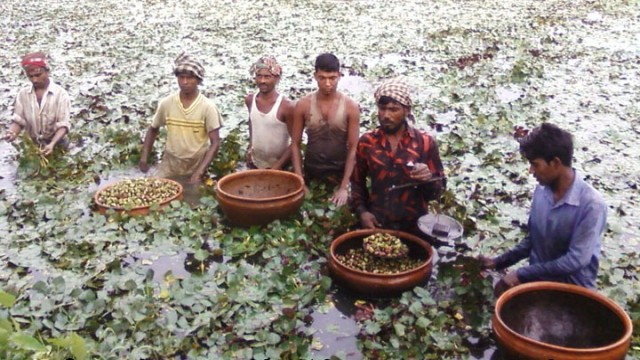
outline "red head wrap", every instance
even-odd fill
[[[21,64],[23,68],[36,67],[40,67],[48,69],[48,65],[46,59],[46,55],[41,52],[32,53],[25,55],[22,59]]]

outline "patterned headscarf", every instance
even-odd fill
[[[383,96],[387,96],[393,99],[403,105],[407,107],[412,107],[412,101],[410,95],[409,87],[408,86],[402,77],[397,77],[385,81],[378,87],[374,94],[376,102]]]
[[[46,56],[43,52],[33,52],[35,53],[30,53],[26,55],[22,58],[21,65],[25,69],[32,67],[41,67],[48,71],[49,67],[47,63]]]
[[[174,62],[174,74],[181,72],[187,71],[193,73],[198,79],[203,80],[205,72],[204,68],[201,63],[194,59],[190,55],[183,53],[178,56]]]
[[[278,63],[274,56],[268,55],[264,55],[255,63],[251,67],[249,71],[251,75],[255,75],[256,72],[261,69],[267,69],[272,75],[276,76],[280,76],[282,72],[282,68]]]

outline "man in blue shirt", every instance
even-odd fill
[[[544,123],[520,141],[520,150],[530,163],[529,171],[539,183],[535,190],[528,222],[528,236],[512,249],[498,257],[492,258],[480,255],[479,258],[485,268],[504,269],[528,257],[529,265],[507,273],[496,286],[497,293],[524,282],[541,281],[553,281],[573,284],[589,288],[595,288],[601,246],[600,241],[606,226],[607,207],[598,191],[584,181],[572,167],[573,143],[571,134],[550,123]]]

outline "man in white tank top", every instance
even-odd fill
[[[251,67],[250,72],[254,77],[259,93],[246,95],[245,102],[249,112],[249,132],[250,138],[246,161],[249,168],[260,168],[283,169],[289,164],[291,156],[290,145],[290,133],[294,103],[277,92],[276,88],[281,76],[281,67],[273,56],[263,56]]]

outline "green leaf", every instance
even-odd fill
[[[405,336],[405,326],[399,323],[394,323],[394,329],[397,336],[401,337]]]
[[[75,360],[85,360],[87,357],[87,352],[85,340],[74,332],[73,332],[62,338],[52,338],[47,341],[56,346],[61,347],[68,350],[74,356]]]
[[[35,338],[25,333],[19,332],[20,333],[15,333],[10,337],[10,341],[14,344],[21,349],[26,350],[34,351],[38,352],[47,350],[47,347]]]
[[[7,308],[11,308],[14,304],[17,298],[13,295],[4,291],[0,291],[0,305]]]

